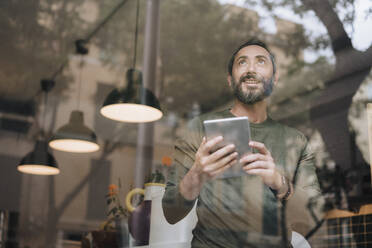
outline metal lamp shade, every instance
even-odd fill
[[[135,123],[142,123],[155,121],[161,118],[163,114],[161,110],[159,102],[154,94],[149,90],[140,86],[137,91],[131,88],[123,89],[114,89],[107,97],[103,104],[103,106],[100,111],[103,116],[110,119],[117,121]]]
[[[58,129],[56,133],[48,145],[54,149],[67,152],[82,153],[93,152],[99,150],[99,146],[97,143],[97,139],[95,133],[90,129],[84,125],[84,121],[83,112],[75,110],[71,112],[69,123],[65,125]]]
[[[26,155],[21,161],[17,168],[20,172],[29,174],[40,175],[54,175],[59,174],[60,170],[58,168],[57,163],[53,156],[48,152],[48,146],[47,142],[42,140],[38,140],[35,145],[34,150]]]

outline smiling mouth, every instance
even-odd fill
[[[259,83],[259,81],[255,80],[244,80],[242,83],[249,85],[258,85]]]

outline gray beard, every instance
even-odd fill
[[[259,91],[252,91],[244,92],[242,86],[243,81],[241,78],[237,83],[233,77],[232,78],[232,84],[233,92],[236,98],[241,102],[248,105],[251,105],[257,102],[261,101],[271,95],[271,94],[273,90],[273,86],[274,76],[271,77],[271,78],[267,80],[263,79],[260,80],[263,85],[263,89],[261,87]]]

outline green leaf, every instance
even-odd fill
[[[153,173],[151,174],[149,182],[158,183],[165,183],[165,178],[163,174],[157,170],[156,169],[155,173]]]

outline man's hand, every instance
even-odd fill
[[[210,152],[224,139],[220,136],[212,139],[208,141],[204,137],[202,142],[197,152],[195,157],[195,161],[193,166],[195,170],[199,175],[204,177],[204,179],[210,179],[220,174],[227,169],[237,162],[236,157],[237,159],[237,152],[234,152],[235,146],[232,144],[223,147],[212,153]]]
[[[185,199],[192,200],[196,198],[199,194],[203,185],[206,181],[215,177],[220,174],[227,169],[237,162],[238,153],[234,152],[235,148],[233,144],[225,146],[212,153],[216,146],[223,140],[223,136],[219,136],[208,141],[204,137],[200,146],[195,156],[195,161],[192,167],[182,180],[180,184],[180,192]]]
[[[253,141],[249,142],[249,146],[258,150],[258,153],[254,153],[248,154],[242,157],[239,162],[243,165],[243,169],[247,174],[260,176],[265,184],[271,188],[275,190],[280,189],[283,185],[282,177],[276,168],[275,162],[270,153],[267,149],[264,144],[259,142]]]

